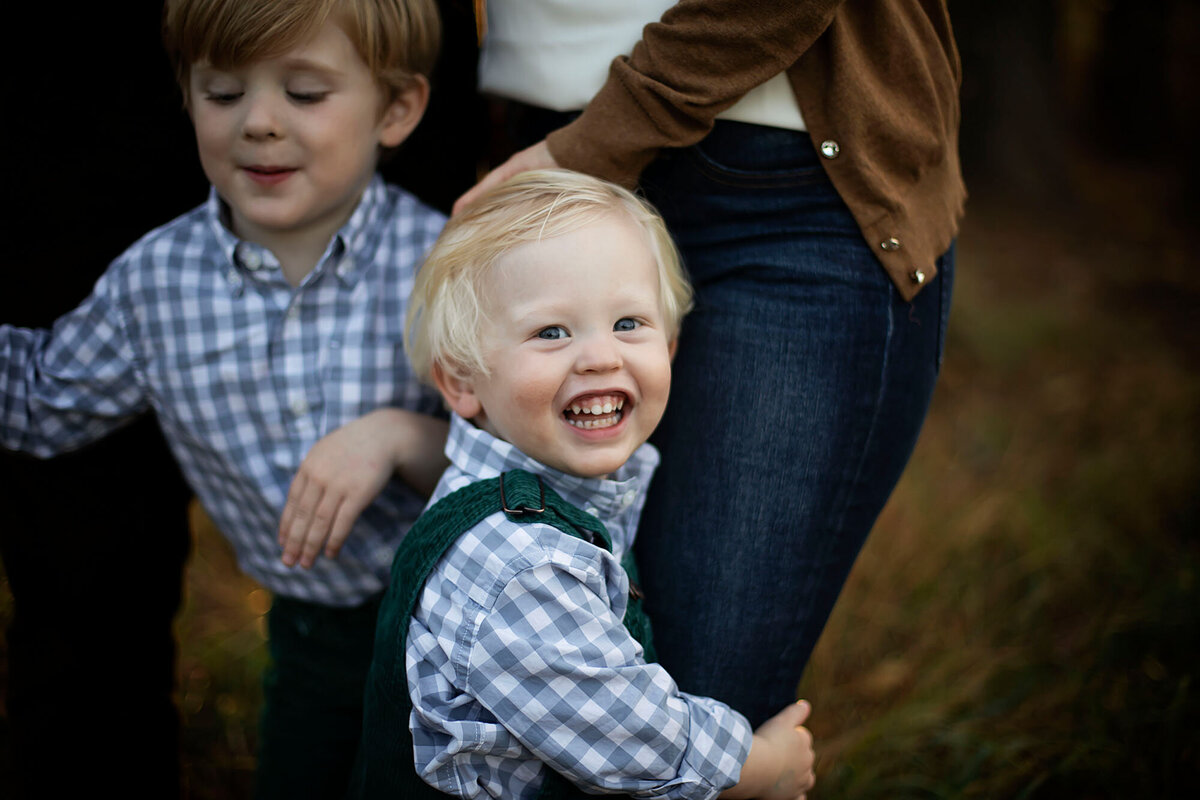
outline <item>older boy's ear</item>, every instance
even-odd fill
[[[435,384],[445,400],[447,406],[462,418],[470,420],[480,415],[482,408],[478,398],[474,392],[472,380],[449,369],[440,362],[435,362],[432,367],[432,376]]]
[[[410,80],[405,88],[399,92],[385,110],[382,118],[379,139],[381,145],[388,148],[397,147],[410,135],[420,121],[428,105],[430,90],[429,82],[424,76],[416,75]]]

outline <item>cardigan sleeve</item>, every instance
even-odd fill
[[[611,64],[607,81],[576,120],[547,136],[548,147],[558,164],[633,187],[640,173],[663,147],[685,147],[701,140],[711,129],[717,116],[751,89],[790,67],[829,26],[840,0],[683,0],[666,12],[660,21],[647,25],[630,55],[617,57]]]

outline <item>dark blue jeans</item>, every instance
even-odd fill
[[[635,545],[659,657],[684,691],[724,700],[757,725],[795,699],[798,681],[860,548],[909,459],[927,411],[940,364],[953,280],[953,248],[939,260],[939,273],[910,303],[903,300],[866,243],[855,221],[829,181],[807,133],[723,121],[696,147],[663,153],[642,176],[642,190],[660,210],[677,242],[696,290],[696,308],[684,321],[667,412],[652,440],[663,454]],[[564,122],[563,116],[516,106],[509,134],[522,147]]]
[[[939,260],[939,275],[910,303],[903,300],[870,250],[850,213],[827,179],[808,134],[723,121],[700,145],[660,157],[643,176],[642,187],[667,220],[697,291],[695,310],[686,318],[674,367],[671,400],[653,440],[664,455],[638,535],[637,552],[661,661],[686,691],[722,699],[758,724],[796,698],[796,685],[858,553],[912,452],[939,372],[953,278],[953,249]]]

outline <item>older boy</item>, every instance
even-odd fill
[[[623,189],[573,172],[551,171],[519,175],[451,221],[419,274],[410,305],[408,347],[415,370],[436,385],[453,413],[447,453],[451,461],[426,512],[401,545],[381,612],[367,694],[362,747],[353,785],[354,797],[534,797],[544,790],[563,796],[586,792],[654,797],[798,797],[812,785],[811,737],[802,727],[808,704],[795,704],[752,734],[744,717],[716,700],[684,694],[661,667],[647,662],[648,632],[626,567],[645,491],[659,456],[647,440],[667,405],[671,356],[691,292],[658,214]]]
[[[242,568],[276,595],[269,619],[272,667],[266,679],[259,761],[260,796],[331,797],[342,793],[361,725],[361,697],[378,600],[397,543],[424,503],[418,493],[396,481],[387,486],[346,537],[330,544],[338,559],[307,559],[287,528],[276,538],[292,478],[314,452],[329,458],[327,433],[369,442],[367,472],[390,472],[391,461],[403,458],[407,482],[428,489],[436,478],[445,423],[425,415],[438,409],[435,394],[420,387],[401,353],[404,311],[416,264],[435,238],[445,218],[374,174],[381,150],[400,145],[422,117],[438,39],[438,19],[431,0],[168,0],[164,34],[194,127],[201,163],[213,187],[207,203],[141,239],[112,264],[87,300],[46,332],[0,326],[0,445],[46,458],[102,438],[144,410],[152,409],[192,488],[233,545]],[[327,523],[336,527],[337,506],[363,502],[357,496],[337,498]],[[328,501],[319,499],[300,510],[320,514]]]

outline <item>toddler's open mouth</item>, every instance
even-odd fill
[[[568,408],[563,411],[564,417],[568,423],[575,427],[587,430],[607,428],[618,424],[622,418],[627,398],[623,393],[609,393],[605,394],[585,395],[574,399]]]

